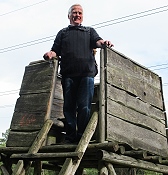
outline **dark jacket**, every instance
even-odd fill
[[[93,49],[96,48],[96,42],[101,39],[97,33],[93,28],[81,26],[67,26],[69,27],[63,29],[59,31],[57,35],[51,50],[55,52],[59,56],[61,56],[61,68],[60,72],[62,76],[67,77],[76,77],[83,76],[94,77],[96,74],[95,59],[93,53]]]

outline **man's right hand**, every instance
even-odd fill
[[[46,53],[43,55],[43,57],[45,60],[49,60],[53,58],[54,57],[56,57],[56,53],[54,51],[50,51]]]

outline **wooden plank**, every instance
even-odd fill
[[[156,120],[157,120],[162,123],[165,124],[165,116],[164,111],[161,110],[154,107],[148,103],[144,102],[138,98],[135,97],[125,91],[121,89],[119,89],[115,87],[108,84],[106,84],[107,98],[111,99],[112,100],[122,104],[129,108],[130,108],[137,111],[138,112],[148,116]]]
[[[105,57],[104,53],[105,55],[105,50],[103,49],[101,49],[100,62],[100,83],[99,100],[99,115],[98,132],[98,141],[102,143],[103,142],[105,141]]]
[[[10,131],[9,134],[8,139],[6,145],[8,147],[27,147],[31,146],[39,131],[29,132],[24,132]]]
[[[157,164],[154,163],[141,160],[126,156],[120,155],[113,153],[108,152],[103,150],[99,151],[98,155],[100,159],[106,162],[109,162],[114,164],[118,164],[123,166],[137,168],[144,169],[156,172],[165,173],[167,174],[168,172],[168,166]]]
[[[16,105],[15,107],[15,111],[19,111],[26,112],[24,111],[31,112],[42,112],[47,111],[48,103],[50,97],[50,93],[42,93],[38,94],[31,94],[23,95],[17,99]]]
[[[54,98],[53,101],[51,111],[51,119],[64,118],[65,118],[63,114],[63,100]]]
[[[52,83],[52,79],[54,68],[50,67],[48,63],[48,62],[45,61],[43,62],[26,66],[25,71],[23,78],[22,84],[21,86],[20,95],[24,94],[35,93],[46,92],[50,92]]]
[[[55,89],[54,98],[58,99],[63,100],[63,94],[61,82],[61,78],[57,77],[57,81],[55,85]]]
[[[165,124],[162,123],[157,120],[154,119],[148,116],[138,112],[136,110],[129,108],[126,106],[111,100],[112,99],[107,98],[107,113],[113,116],[115,116],[128,122],[146,129],[151,130],[162,135],[166,137],[166,133]]]
[[[107,77],[107,83],[108,83],[124,90],[138,97],[143,101],[153,105],[163,110],[163,105],[162,98],[161,89],[155,87],[147,82],[146,82],[145,78],[141,79],[137,75],[137,77],[133,74],[129,74],[129,73],[125,71],[125,72],[117,67],[111,65],[107,65],[106,73]]]
[[[113,140],[130,145],[133,149],[140,149],[145,150],[150,152],[161,156],[166,157],[168,156],[167,149],[167,138],[157,133],[150,130],[145,129],[127,122],[118,118],[115,117],[108,114],[107,115],[107,139],[108,141]]]
[[[32,111],[26,112],[17,112],[15,111],[12,118],[10,129],[13,131],[23,131],[21,132],[27,131],[31,131],[40,130],[42,127],[44,123],[44,117],[46,113],[47,112],[30,112]]]
[[[138,77],[142,80],[146,80],[144,81],[149,84],[158,89],[161,89],[160,82],[160,77],[155,73],[150,70],[144,66],[141,65],[133,60],[132,60],[124,55],[125,54],[120,53],[117,51],[116,50],[107,48],[107,64],[111,66],[118,67],[120,69],[122,69],[122,72],[127,73],[133,76]]]

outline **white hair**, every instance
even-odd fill
[[[68,13],[68,17],[72,12],[72,10],[74,6],[78,6],[83,7],[79,4],[74,4],[69,8]]]

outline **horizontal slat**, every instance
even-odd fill
[[[11,130],[20,131],[29,131],[40,130],[44,124],[44,120],[46,113],[47,112],[36,113],[30,112],[31,111],[27,112],[14,112],[12,119],[10,128]]]
[[[123,105],[136,111],[145,115],[149,116],[149,117],[157,120],[165,125],[165,115],[163,111],[152,106],[148,103],[146,103],[142,101],[134,96],[131,95],[125,91],[120,89],[116,88],[115,87],[108,84],[106,84],[107,98],[108,98],[119,103],[123,104]]]
[[[47,111],[48,103],[50,97],[50,93],[41,93],[39,94],[33,94],[21,95],[17,100],[16,106],[15,107],[15,111],[28,112],[42,112]]]
[[[152,153],[166,157],[168,156],[167,149],[167,138],[157,133],[135,125],[122,120],[111,115],[107,114],[107,139],[108,141],[113,140],[123,143],[125,143],[129,145],[135,149],[140,149],[148,151]]]
[[[39,132],[40,131],[28,132],[20,132],[10,131],[9,134],[6,146],[9,147],[27,147],[31,146],[36,137]]]
[[[153,130],[153,131],[158,133],[166,137],[166,133],[165,124],[162,123],[150,117],[136,111],[121,104],[111,100],[108,97],[107,100],[107,113],[111,114],[112,115],[122,119],[130,123],[134,123],[133,124],[149,130]]]
[[[160,89],[160,81],[159,76],[150,70],[143,66],[139,64],[122,54],[114,50],[108,49],[107,50],[107,63],[110,67],[112,66],[117,67],[122,70],[123,75],[124,74],[126,73],[131,75],[135,77],[138,77],[139,79],[144,81],[149,84],[158,89]]]
[[[113,85],[126,91],[138,97],[145,102],[146,102],[155,106],[163,110],[163,103],[162,98],[161,89],[154,87],[151,83],[150,85],[147,81],[146,82],[144,77],[144,79],[136,76],[133,75],[135,74],[130,74],[127,72],[125,72],[121,69],[117,67],[111,65],[109,66],[107,65],[106,73],[107,75],[107,80],[106,78],[107,83]]]

